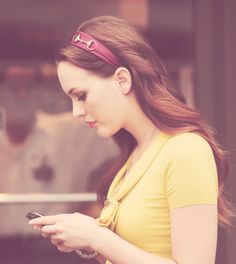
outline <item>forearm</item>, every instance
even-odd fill
[[[129,263],[141,264],[145,263],[150,264],[176,264],[176,261],[166,258],[157,256],[149,253],[135,246],[121,238],[110,230],[106,228],[101,228],[100,233],[95,242],[93,247],[96,251],[109,260],[114,264],[131,264]]]

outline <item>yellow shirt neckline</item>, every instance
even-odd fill
[[[117,192],[115,192],[124,174],[128,167],[130,162],[131,162],[130,157],[128,159],[116,175],[110,187],[108,192],[107,199],[104,204],[106,204],[102,211],[99,218],[97,220],[98,224],[102,226],[108,227],[112,230],[114,230],[116,224],[117,214],[119,207],[120,201],[136,184],[142,177],[148,169],[164,145],[167,141],[170,136],[162,132],[160,132],[156,137],[153,142],[144,152],[142,156],[132,168],[129,173],[129,177],[125,178],[123,183]]]
[[[153,141],[147,148],[142,155],[137,161],[134,165],[129,172],[129,177],[125,178],[123,183],[118,192],[115,192],[115,191],[120,183],[126,171],[129,167],[131,162],[131,154],[128,159],[116,175],[109,189],[107,197],[109,199],[114,198],[118,200],[122,199],[128,191],[132,188],[145,172],[148,168],[149,166],[158,154],[162,147],[169,137],[170,136],[164,133],[165,132],[160,131],[156,136]]]

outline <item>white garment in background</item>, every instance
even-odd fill
[[[0,135],[0,193],[29,193],[33,192],[60,193],[70,193],[87,192],[90,180],[89,175],[104,162],[117,154],[117,148],[111,139],[102,139],[97,136],[95,130],[90,128],[85,124],[73,118],[71,113],[67,113],[58,115],[49,115],[39,112],[36,124],[28,139],[20,146],[12,146],[8,141],[5,134]],[[20,235],[24,234],[35,233],[28,225],[25,216],[27,212],[34,210],[46,215],[60,213],[73,212],[75,208],[79,208],[79,205],[74,203],[40,203],[42,204],[34,203],[30,204],[0,204],[0,235]],[[51,180],[46,180],[36,177],[35,171],[45,166],[51,170]]]

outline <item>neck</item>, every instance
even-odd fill
[[[143,131],[143,135],[140,136],[142,136],[141,141],[139,139],[136,149],[138,152],[139,150],[141,151],[145,149],[152,141],[156,134],[158,129],[157,128],[154,124],[153,126],[152,126],[148,129],[146,130],[148,131]]]
[[[131,161],[129,167],[126,172],[125,175],[126,176],[129,172],[130,170],[133,166],[140,158],[143,154],[148,146],[150,145],[153,140],[155,136],[158,131],[157,127],[154,124],[152,127],[152,130],[145,134],[145,140],[143,135],[142,144],[143,145],[140,144],[136,147],[132,154]],[[143,134],[144,136],[144,133]]]
[[[149,145],[150,139],[150,137],[154,137],[156,135],[152,135],[153,133],[155,134],[158,132],[158,128],[156,128],[155,124],[146,116],[138,103],[134,95],[131,95],[129,99],[129,105],[128,103],[129,108],[127,112],[129,113],[127,116],[126,123],[125,121],[124,127],[127,131],[133,135],[137,142],[137,146],[136,149],[141,150],[145,148],[148,143]],[[156,129],[155,133],[154,132],[155,128]]]
[[[133,135],[137,142],[137,146],[136,148],[141,150],[143,148],[150,142],[150,138],[153,138],[158,131],[159,131],[157,127],[145,116],[145,118],[141,119],[134,119],[132,123],[130,122],[128,127],[126,127],[126,130]]]

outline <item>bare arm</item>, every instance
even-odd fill
[[[215,264],[215,258],[217,235],[217,205],[192,205],[171,210],[171,227],[172,259],[166,258],[149,253],[128,242],[117,235],[107,228],[100,227],[93,218],[78,213],[72,214],[66,214],[42,217],[31,220],[30,224],[35,225],[43,235],[50,235],[53,244],[57,246],[59,250],[67,252],[82,248],[90,248],[97,251],[100,255],[99,262],[104,264],[104,259],[108,259],[113,264],[128,264],[132,263],[139,264],[192,264]]]
[[[144,251],[127,242],[106,228],[102,228],[94,247],[97,251],[108,259],[114,264],[128,264],[132,263],[141,264],[145,263],[152,264],[172,264],[176,263],[181,264],[214,264],[215,262],[216,245],[217,237],[217,208],[213,205],[195,205],[184,207],[171,210],[171,236],[172,242],[173,260],[157,256]]]
[[[176,262],[170,259],[165,258],[153,255],[141,249],[136,247],[130,243],[120,237],[108,229],[103,227],[100,231],[100,235],[94,245],[93,248],[106,258],[109,259],[112,264],[131,264],[129,263],[141,264],[145,263],[150,264],[175,264]]]
[[[171,210],[171,231],[172,251],[173,257],[178,264],[200,264],[214,264],[215,260],[217,240],[217,205],[195,205],[175,209]]]

